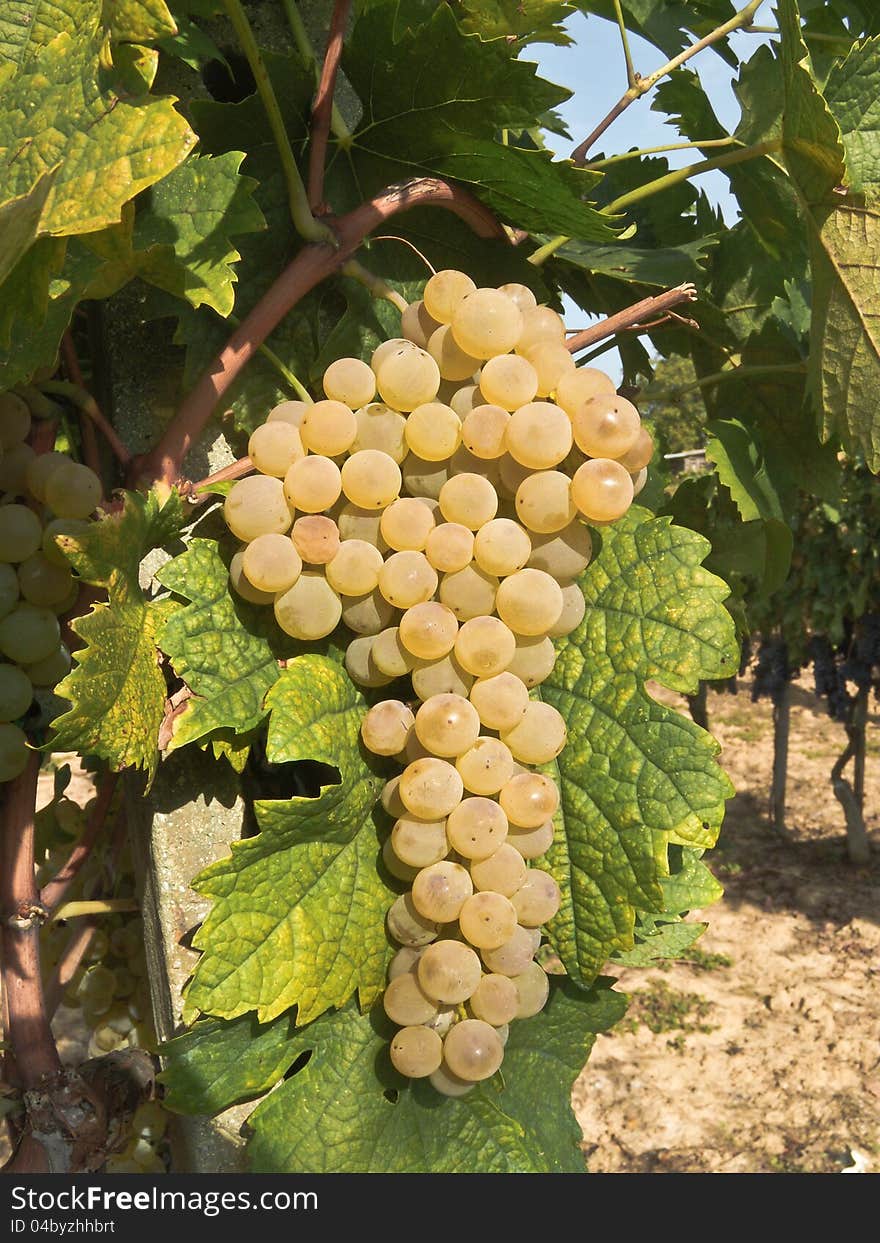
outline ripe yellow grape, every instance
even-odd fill
[[[462,777],[466,790],[475,795],[488,796],[497,794],[512,777],[514,769],[513,758],[507,746],[498,739],[479,735],[472,747],[456,759],[456,767]]]
[[[463,1097],[475,1088],[476,1083],[463,1080],[451,1072],[444,1061],[439,1068],[429,1076],[429,1083],[441,1095],[452,1098]]]
[[[632,449],[639,437],[641,422],[637,409],[628,400],[615,395],[601,395],[581,404],[571,417],[575,442],[582,451],[590,457],[618,459]]]
[[[431,508],[420,498],[398,498],[381,513],[380,530],[387,545],[396,551],[423,551],[429,535],[435,526],[435,519]]]
[[[391,624],[395,617],[395,610],[385,599],[377,588],[374,591],[357,596],[347,596],[342,599],[342,621],[352,630],[361,635],[376,635]]]
[[[377,668],[383,673],[393,678],[406,676],[415,665],[416,659],[403,644],[399,635],[399,627],[394,626],[383,630],[375,636],[372,649],[372,658]]]
[[[519,722],[511,729],[502,732],[501,737],[516,759],[525,764],[538,765],[548,763],[562,751],[567,737],[567,731],[564,719],[552,705],[532,700]]]
[[[561,901],[559,886],[551,875],[539,869],[531,868],[528,873],[526,880],[511,900],[520,924],[525,927],[536,928],[548,922],[558,911]]]
[[[378,450],[367,449],[355,452],[344,462],[341,474],[341,489],[349,501],[363,509],[374,510],[383,509],[399,496],[402,480],[401,469],[391,456]]]
[[[463,297],[475,290],[476,286],[472,279],[465,274],[455,269],[447,269],[436,272],[426,283],[423,298],[426,311],[439,323],[449,323]]]
[[[447,816],[460,801],[463,793],[462,779],[453,765],[442,759],[425,758],[410,763],[401,775],[398,790],[399,797],[407,811],[420,818],[429,820]]]
[[[489,573],[501,577],[511,574],[525,566],[531,553],[531,541],[527,532],[518,523],[506,518],[496,518],[483,525],[476,534],[474,545],[474,558],[479,566]]]
[[[442,1061],[442,1041],[440,1035],[423,1025],[409,1025],[400,1029],[392,1039],[389,1050],[391,1060],[396,1070],[408,1078],[424,1078],[437,1071]]]
[[[439,524],[428,533],[424,547],[425,556],[435,569],[444,573],[454,573],[466,568],[472,562],[475,539],[474,533],[467,527],[459,523],[447,523]]]
[[[526,970],[533,959],[537,948],[531,930],[518,925],[509,940],[500,947],[481,951],[482,962],[490,972],[497,973],[512,977],[522,974]]]
[[[389,756],[399,754],[403,749],[410,731],[414,723],[414,715],[409,707],[400,700],[383,700],[371,707],[365,715],[361,725],[361,737],[368,750],[375,754]]]
[[[529,701],[527,687],[521,679],[509,670],[500,674],[474,682],[469,693],[469,698],[476,709],[484,727],[493,730],[511,729],[523,716]]]
[[[454,613],[444,605],[436,601],[430,600],[412,606],[403,614],[398,627],[399,640],[404,649],[416,660],[439,660],[453,650],[459,628]]]
[[[276,593],[285,591],[295,583],[302,570],[302,559],[288,536],[275,533],[260,535],[243,549],[242,568],[245,576],[254,588],[261,592]]]
[[[485,398],[477,384],[466,384],[458,388],[450,397],[448,403],[455,412],[463,419],[475,407],[485,403]]]
[[[303,446],[312,453],[336,458],[350,449],[357,433],[357,421],[353,410],[340,401],[326,399],[316,402],[308,408],[298,430]]]
[[[342,539],[362,539],[373,544],[383,552],[387,550],[387,546],[381,534],[381,510],[366,509],[346,501],[338,511],[336,518],[339,534]]]
[[[469,998],[479,983],[482,972],[480,959],[471,948],[458,941],[443,938],[429,946],[420,957],[417,968],[418,981],[423,992],[434,1000],[445,1005],[460,1004]]]
[[[495,516],[498,506],[498,495],[489,480],[480,475],[468,472],[455,475],[444,484],[440,491],[439,500],[441,513],[447,521],[462,524],[475,532]]]
[[[448,406],[435,400],[418,406],[410,414],[406,422],[405,435],[407,444],[410,450],[426,461],[441,462],[452,456],[461,440],[461,422],[457,414]]]
[[[517,996],[517,1005],[515,1017],[520,1019],[532,1017],[543,1009],[548,999],[550,986],[548,977],[540,963],[532,962],[523,974],[512,978]]]
[[[537,396],[546,397],[555,392],[562,377],[576,369],[573,357],[564,344],[548,340],[541,340],[524,351],[524,355],[534,369],[537,379]]]
[[[422,952],[422,948],[404,946],[395,953],[389,965],[387,974],[390,981],[403,974],[415,971]]]
[[[572,447],[572,424],[567,415],[552,403],[542,401],[525,404],[512,414],[506,435],[507,452],[518,462],[532,470],[547,470],[564,460]]]
[[[563,596],[563,609],[556,621],[547,632],[551,638],[558,638],[572,633],[580,624],[586,612],[586,603],[582,588],[578,583],[572,582],[560,583]]]
[[[516,638],[508,626],[499,618],[491,616],[480,616],[464,621],[455,639],[455,654],[462,667],[478,678],[489,678],[504,671],[512,660],[516,649]]]
[[[320,639],[331,633],[339,622],[342,612],[342,603],[321,572],[303,571],[291,588],[275,597],[274,614],[281,629],[294,638],[307,641]]]
[[[552,640],[545,635],[525,636],[518,636],[516,651],[507,671],[522,680],[526,687],[532,688],[545,680],[553,670],[556,655]]]
[[[561,345],[565,342],[565,326],[560,316],[549,307],[538,305],[523,313],[521,334],[516,346],[516,352],[521,355],[525,355],[527,351],[538,343],[544,341],[554,342]]]
[[[587,526],[582,521],[574,521],[556,532],[532,535],[532,551],[528,565],[551,574],[557,581],[571,579],[580,575],[590,562],[592,551],[592,540]]]
[[[249,438],[248,447],[248,454],[256,470],[264,474],[283,479],[294,462],[304,457],[305,453],[298,428],[284,421],[266,422],[256,429]]]
[[[393,353],[402,349],[407,349],[413,344],[404,337],[390,338],[380,343],[371,355],[370,364],[374,374],[378,374],[378,370],[382,362]]]
[[[533,309],[537,305],[535,296],[527,286],[516,282],[510,282],[500,286],[499,289],[514,301],[523,313]]]
[[[400,797],[399,790],[401,776],[398,775],[386,782],[380,793],[380,800],[383,808],[390,817],[395,820],[407,814],[407,810]]]
[[[308,515],[295,520],[290,536],[302,561],[308,564],[327,564],[335,555],[340,545],[340,534],[337,525],[331,518],[321,515]]]
[[[515,494],[515,505],[518,518],[526,528],[536,536],[552,535],[569,527],[573,521],[577,512],[572,496],[570,479],[564,472],[547,470],[530,474],[519,484]]]
[[[437,364],[430,354],[410,342],[406,341],[382,357],[376,375],[378,388],[382,401],[399,411],[408,412],[420,405],[433,401],[437,394],[441,378]]]
[[[410,451],[401,466],[404,488],[411,496],[427,499],[437,499],[443,485],[449,478],[449,464],[445,462],[429,462]]]
[[[477,711],[466,697],[455,694],[437,694],[421,704],[415,717],[415,731],[419,740],[427,750],[437,756],[452,758],[459,756],[472,747],[478,736],[480,723]]]
[[[423,300],[418,300],[409,304],[401,314],[401,330],[403,337],[411,341],[422,349],[427,348],[428,339],[431,335],[440,325],[428,312]]]
[[[451,1029],[444,1042],[444,1060],[453,1074],[464,1080],[477,1082],[490,1078],[500,1067],[504,1054],[504,1047],[498,1034],[492,1026],[480,1020],[462,1020]]]
[[[38,551],[26,559],[19,565],[17,573],[21,598],[36,606],[53,608],[68,599],[74,581],[69,567],[56,565]],[[278,536],[282,540],[286,537]]]
[[[412,897],[416,910],[426,918],[441,923],[448,923],[456,920],[465,901],[474,892],[469,873],[462,865],[444,860],[421,870],[413,882]],[[420,978],[423,962],[423,957],[419,964]]]
[[[519,998],[515,983],[511,978],[496,974],[488,974],[483,976],[469,1000],[469,1007],[475,1018],[480,1019],[495,1027],[508,1023],[516,1016],[519,1003]]]
[[[375,375],[368,364],[359,359],[351,357],[344,357],[332,362],[323,374],[322,385],[326,398],[343,404],[354,409],[363,406],[372,401],[376,391],[376,382]]]
[[[407,609],[416,604],[430,600],[437,589],[438,575],[422,552],[413,551],[394,552],[384,563],[379,572],[378,585],[382,596],[395,608]]]
[[[545,634],[562,612],[563,600],[561,589],[553,578],[542,571],[527,568],[505,578],[500,584],[496,597],[496,609],[499,616],[518,636],[539,636]]]
[[[0,622],[0,653],[13,663],[19,665],[28,665],[45,660],[56,652],[60,643],[60,629],[57,617],[51,609],[37,607],[26,602],[17,604]]]
[[[346,647],[344,661],[346,669],[353,681],[364,687],[373,688],[387,685],[392,679],[377,668],[372,658],[374,639],[373,635],[363,635],[352,640]]]
[[[447,693],[467,696],[473,683],[473,676],[462,669],[453,652],[435,661],[419,662],[412,672],[412,683],[414,692],[421,701],[427,701],[434,695]]]
[[[321,455],[309,455],[293,463],[285,475],[283,489],[289,505],[296,509],[311,513],[316,513],[329,509],[339,497],[341,490],[341,477],[339,467],[328,457]]]
[[[500,805],[492,799],[481,796],[465,797],[449,815],[446,824],[447,837],[452,848],[468,860],[485,858],[494,853],[504,842],[508,829],[507,817]]]
[[[271,410],[267,417],[266,422],[272,422],[279,421],[287,423],[296,428],[300,426],[306,411],[311,403],[299,400],[293,400],[280,403]]]
[[[583,366],[567,372],[560,378],[556,388],[556,401],[572,418],[584,403],[600,397],[614,397],[616,393],[615,385],[608,375],[598,369],[587,366]]]
[[[466,900],[459,914],[459,926],[462,934],[468,942],[480,949],[496,949],[509,940],[517,925],[517,913],[511,901],[499,893],[483,891],[474,894]]]
[[[511,412],[533,401],[538,391],[539,377],[533,366],[527,359],[516,354],[504,354],[489,359],[482,367],[479,386],[487,402]]]
[[[224,518],[228,527],[238,539],[247,542],[262,534],[271,533],[285,533],[290,529],[292,517],[282,481],[269,476],[255,475],[236,481],[228,493],[224,503]]]
[[[89,468],[74,462],[70,462],[61,466],[50,475],[45,485],[45,497],[46,503],[56,516],[63,518],[86,519],[101,502],[103,489],[100,478]]]
[[[416,973],[408,973],[399,976],[388,984],[383,995],[383,1006],[388,1017],[394,1022],[405,1026],[423,1024],[437,1014],[438,1006],[422,991]]]
[[[438,327],[430,337],[426,348],[437,364],[442,379],[448,381],[463,381],[471,378],[480,368],[480,360],[463,351],[452,334],[451,325],[445,324]]]
[[[496,596],[499,586],[499,580],[475,565],[469,565],[460,571],[445,574],[440,584],[439,595],[441,602],[451,609],[461,623],[479,616],[491,614],[495,611]]]
[[[381,552],[371,544],[364,540],[342,540],[335,556],[326,566],[325,573],[328,581],[333,589],[340,594],[350,596],[359,596],[372,592],[378,585],[380,571],[383,565],[383,558]]]
[[[243,556],[246,545],[235,553],[230,562],[229,569],[229,580],[232,588],[238,596],[251,603],[270,605],[274,603],[275,593],[260,591],[253,587],[243,573]]]
[[[627,451],[619,456],[618,461],[630,474],[635,474],[648,466],[653,455],[654,447],[653,439],[646,429],[642,427],[632,447]]]
[[[497,289],[479,288],[468,294],[458,303],[451,321],[453,337],[462,350],[477,359],[488,359],[511,351],[519,340],[523,327],[523,316],[515,302]]]
[[[15,720],[26,713],[33,699],[33,685],[28,675],[20,668],[11,664],[0,664],[0,722],[5,724]]]
[[[499,802],[512,826],[530,829],[538,828],[554,815],[559,805],[559,790],[555,782],[546,775],[532,772],[524,772],[513,775],[500,791]]]
[[[511,415],[499,405],[483,404],[474,407],[464,415],[461,428],[462,443],[474,457],[484,460],[492,460],[500,458],[506,451],[506,435]]]
[[[448,855],[450,849],[445,830],[445,820],[426,821],[409,816],[397,820],[392,831],[391,839],[393,848],[397,857],[407,864],[420,869],[442,860]]]
[[[554,826],[552,820],[547,820],[541,825],[532,829],[522,828],[511,823],[506,844],[510,845],[525,859],[533,859],[545,854],[550,847],[554,839]]]
[[[512,897],[525,881],[528,871],[522,853],[509,843],[510,834],[516,831],[515,826],[509,825],[508,836],[499,848],[492,854],[483,859],[472,861],[470,866],[471,876],[476,891],[490,891],[499,893],[508,898]]]
[[[451,477],[467,473],[475,474],[485,479],[497,492],[501,487],[500,472],[500,460],[479,459],[462,444],[456,451],[448,463],[449,475]]]
[[[355,412],[357,429],[354,441],[350,447],[352,453],[370,449],[380,451],[388,455],[399,465],[404,461],[408,451],[405,438],[406,421],[404,416],[383,403],[372,402],[363,406]]]
[[[584,463],[576,472],[572,480],[572,497],[580,513],[589,520],[597,522],[610,522],[619,518],[630,508],[634,492],[632,478],[623,465],[610,459],[594,458]]]
[[[637,474],[632,475],[634,491],[634,496],[638,496],[645,486],[647,482],[648,474],[647,468],[643,467]]]

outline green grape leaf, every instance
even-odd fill
[[[601,273],[620,281],[667,287],[690,281],[703,283],[707,277],[702,262],[717,240],[707,236],[678,246],[654,249],[631,247],[624,243],[614,246],[601,246],[573,239],[555,251],[555,259],[565,261],[594,273]]]
[[[190,541],[185,552],[159,569],[156,576],[159,582],[187,603],[170,616],[159,637],[159,646],[168,656],[174,669],[194,694],[173,724],[173,733],[167,749],[171,752],[195,741],[202,741],[219,729],[230,729],[241,735],[259,725],[266,717],[265,697],[280,675],[278,661],[294,651],[294,643],[277,628],[272,611],[235,598],[228,585],[228,564],[215,541],[197,538]]]
[[[100,8],[100,0],[55,0],[51,3],[41,0],[5,0],[0,16],[0,68],[6,63],[18,67],[37,54],[59,34],[76,29]]]
[[[36,238],[45,203],[58,172],[57,167],[40,174],[30,190],[0,205],[0,286]]]
[[[573,41],[561,23],[576,10],[576,5],[555,0],[463,0],[461,27],[466,33],[475,34],[486,40],[514,36],[520,44],[532,42],[569,46]]]
[[[720,899],[723,889],[701,859],[702,851],[672,846],[669,851],[671,873],[660,880],[663,897],[663,909],[661,913],[638,912],[634,932],[634,947],[629,950],[615,952],[612,956],[613,962],[633,966],[643,966],[653,961],[680,957],[704,933],[706,925],[701,923],[682,923],[683,916],[692,910],[703,909]]]
[[[291,659],[265,699],[271,714],[265,754],[274,764],[309,758],[339,768],[339,782],[324,786],[319,797],[255,801],[254,808],[260,834],[232,845],[231,857],[215,863],[198,876],[193,886],[214,903],[194,942],[203,952],[186,993],[187,1009],[230,1019],[254,1009],[265,1022],[297,1003],[301,1020],[310,1021],[329,1007],[343,1005],[356,990],[366,1006],[382,991],[389,949],[383,917],[394,897],[378,870],[380,844],[376,804],[384,780],[367,764],[360,742],[360,726],[367,704],[340,665],[315,654]]]
[[[155,183],[184,160],[197,138],[169,98],[128,97],[115,90],[99,63],[102,40],[99,0],[93,0],[78,22],[43,46],[5,81],[0,110],[0,180],[4,202],[30,190],[41,173],[59,167],[38,227],[41,234],[64,235],[89,232],[120,220],[121,207],[141,190]]]
[[[252,197],[257,181],[238,174],[245,153],[233,152],[216,157],[191,157],[148,191],[145,205],[138,213],[132,238],[137,251],[147,251],[139,272],[144,278],[170,293],[182,296],[195,307],[206,304],[225,317],[233,310],[234,301],[235,264],[242,258],[230,240],[233,235],[263,230],[267,223]]]
[[[643,925],[636,923],[635,945],[629,950],[615,953],[612,957],[613,964],[634,967],[648,967],[659,961],[673,960],[683,957],[705,931],[706,925],[699,923],[664,923],[660,921],[652,921]]]
[[[103,0],[103,24],[108,27],[114,40],[138,43],[148,43],[177,33],[177,26],[164,0]]]
[[[730,491],[744,521],[768,517],[782,518],[785,507],[780,499],[773,473],[768,467],[762,445],[757,435],[739,419],[712,420],[706,424],[707,437],[706,457],[716,465],[720,480]]]
[[[700,680],[730,677],[740,662],[733,621],[722,603],[729,588],[700,566],[710,548],[702,537],[638,509],[602,533],[600,550],[581,580],[587,603],[585,618],[577,630],[559,643],[555,669],[541,687],[542,697],[562,713],[569,728],[568,743],[557,761],[562,790],[561,825],[547,860],[563,891],[563,905],[550,926],[551,937],[571,977],[589,984],[611,952],[632,948],[636,910],[661,913],[664,904],[661,879],[668,874],[667,843],[704,847],[714,843],[732,787],[716,761],[719,746],[688,719],[650,697],[644,686],[649,678],[680,692],[695,692]]]
[[[94,604],[90,613],[72,622],[73,629],[86,645],[74,654],[74,669],[57,687],[58,697],[70,701],[70,708],[53,722],[53,748],[98,755],[116,770],[131,766],[144,769],[151,783],[158,760],[157,738],[165,707],[166,687],[159,665],[157,634],[175,606],[171,601],[148,601],[141,590],[138,575],[141,560],[150,551],[178,537],[183,521],[182,504],[176,492],[162,505],[154,492],[146,497],[126,491],[122,512],[105,515],[80,537],[58,536],[56,542],[85,582],[107,589],[108,601]]]
[[[826,101],[840,128],[845,149],[851,189],[862,193],[867,187],[880,185],[880,36],[853,46],[843,61],[832,66],[825,88]]]
[[[836,432],[848,453],[862,453],[872,472],[880,471],[880,415],[876,396],[880,388],[880,310],[877,293],[880,264],[880,209],[853,197],[814,210],[814,224],[811,236],[813,288],[810,365],[810,383],[821,409],[824,439]]]
[[[216,61],[228,68],[228,61],[215,43],[214,39],[188,18],[178,16],[177,21],[178,32],[174,35],[165,37],[157,41],[157,45],[162,51],[176,56],[191,68],[200,71],[205,64],[211,61]]]

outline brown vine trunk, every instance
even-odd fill
[[[786,821],[786,803],[788,759],[790,727],[791,687],[787,681],[773,704],[774,746],[771,797],[771,823],[775,832],[784,839],[788,840],[790,836]]]
[[[859,690],[853,710],[851,722],[846,725],[848,742],[846,748],[832,768],[831,779],[833,791],[843,809],[846,825],[847,850],[851,862],[862,867],[870,863],[871,849],[864,817],[864,791],[867,723],[869,688],[864,687]],[[844,775],[844,770],[853,759],[854,771],[852,785]]]

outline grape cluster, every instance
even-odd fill
[[[59,618],[70,611],[76,600],[79,586],[55,540],[58,535],[74,536],[80,533],[102,497],[102,484],[95,473],[60,452],[38,453],[26,442],[31,430],[31,411],[27,402],[15,392],[0,393],[0,600],[0,783],[15,779],[25,769],[28,754],[27,739],[21,723],[32,705],[35,689],[53,687],[70,670],[70,655],[61,641]]]
[[[544,924],[559,910],[560,892],[551,874],[531,864],[550,847],[560,790],[541,769],[557,757],[566,742],[566,724],[557,710],[529,695],[553,670],[556,639],[578,627],[586,607],[577,579],[591,560],[589,529],[621,518],[643,485],[654,446],[636,411],[601,370],[576,366],[566,346],[563,320],[521,284],[479,289],[465,273],[447,270],[430,277],[422,298],[403,311],[400,337],[382,343],[369,361],[341,358],[323,374],[323,401],[282,403],[251,436],[248,452],[257,473],[234,484],[225,501],[224,518],[241,545],[230,565],[230,585],[243,599],[272,606],[280,628],[298,640],[319,640],[342,622],[357,636],[347,645],[346,666],[353,680],[370,689],[409,677],[415,699],[378,701],[364,717],[361,739],[368,750],[406,766],[385,787],[382,804],[396,823],[382,851],[388,871],[411,886],[388,911],[388,931],[401,946],[392,963],[383,1005],[400,1029],[391,1042],[391,1061],[406,1077],[426,1077],[444,1095],[460,1095],[498,1071],[510,1021],[536,1014],[548,1000],[548,978],[536,958]]]

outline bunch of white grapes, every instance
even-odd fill
[[[94,472],[59,451],[37,454],[27,442],[31,429],[31,410],[24,398],[14,392],[0,393],[0,783],[15,779],[25,768],[28,756],[27,738],[21,723],[31,708],[36,689],[54,687],[70,670],[71,658],[62,642],[59,621],[75,605],[79,585],[55,540],[58,535],[77,536],[87,527],[86,520],[102,499],[102,483]]]
[[[554,640],[572,632],[584,617],[585,601],[578,579],[592,556],[588,523],[601,526],[622,517],[645,482],[653,445],[636,409],[602,371],[573,364],[562,319],[521,284],[479,289],[464,272],[437,272],[401,317],[401,337],[381,343],[369,362],[340,358],[323,373],[324,400],[282,403],[250,437],[248,454],[256,473],[235,483],[225,499],[225,521],[242,544],[230,563],[231,586],[245,600],[271,605],[280,628],[298,640],[320,640],[343,622],[356,636],[347,645],[346,666],[353,680],[371,689],[408,677],[414,698],[379,701],[363,719],[362,740],[368,750],[406,765],[386,786],[382,804],[396,823],[382,851],[389,872],[412,886],[388,911],[388,930],[401,947],[392,962],[383,1004],[399,1029],[389,1048],[393,1065],[408,1078],[428,1077],[439,1093],[459,1096],[499,1070],[510,1021],[536,1014],[548,1000],[548,979],[536,957],[545,923],[559,910],[560,892],[551,874],[532,865],[551,845],[559,787],[542,769],[558,756],[567,740],[564,720],[555,708],[529,696],[554,668]]]

